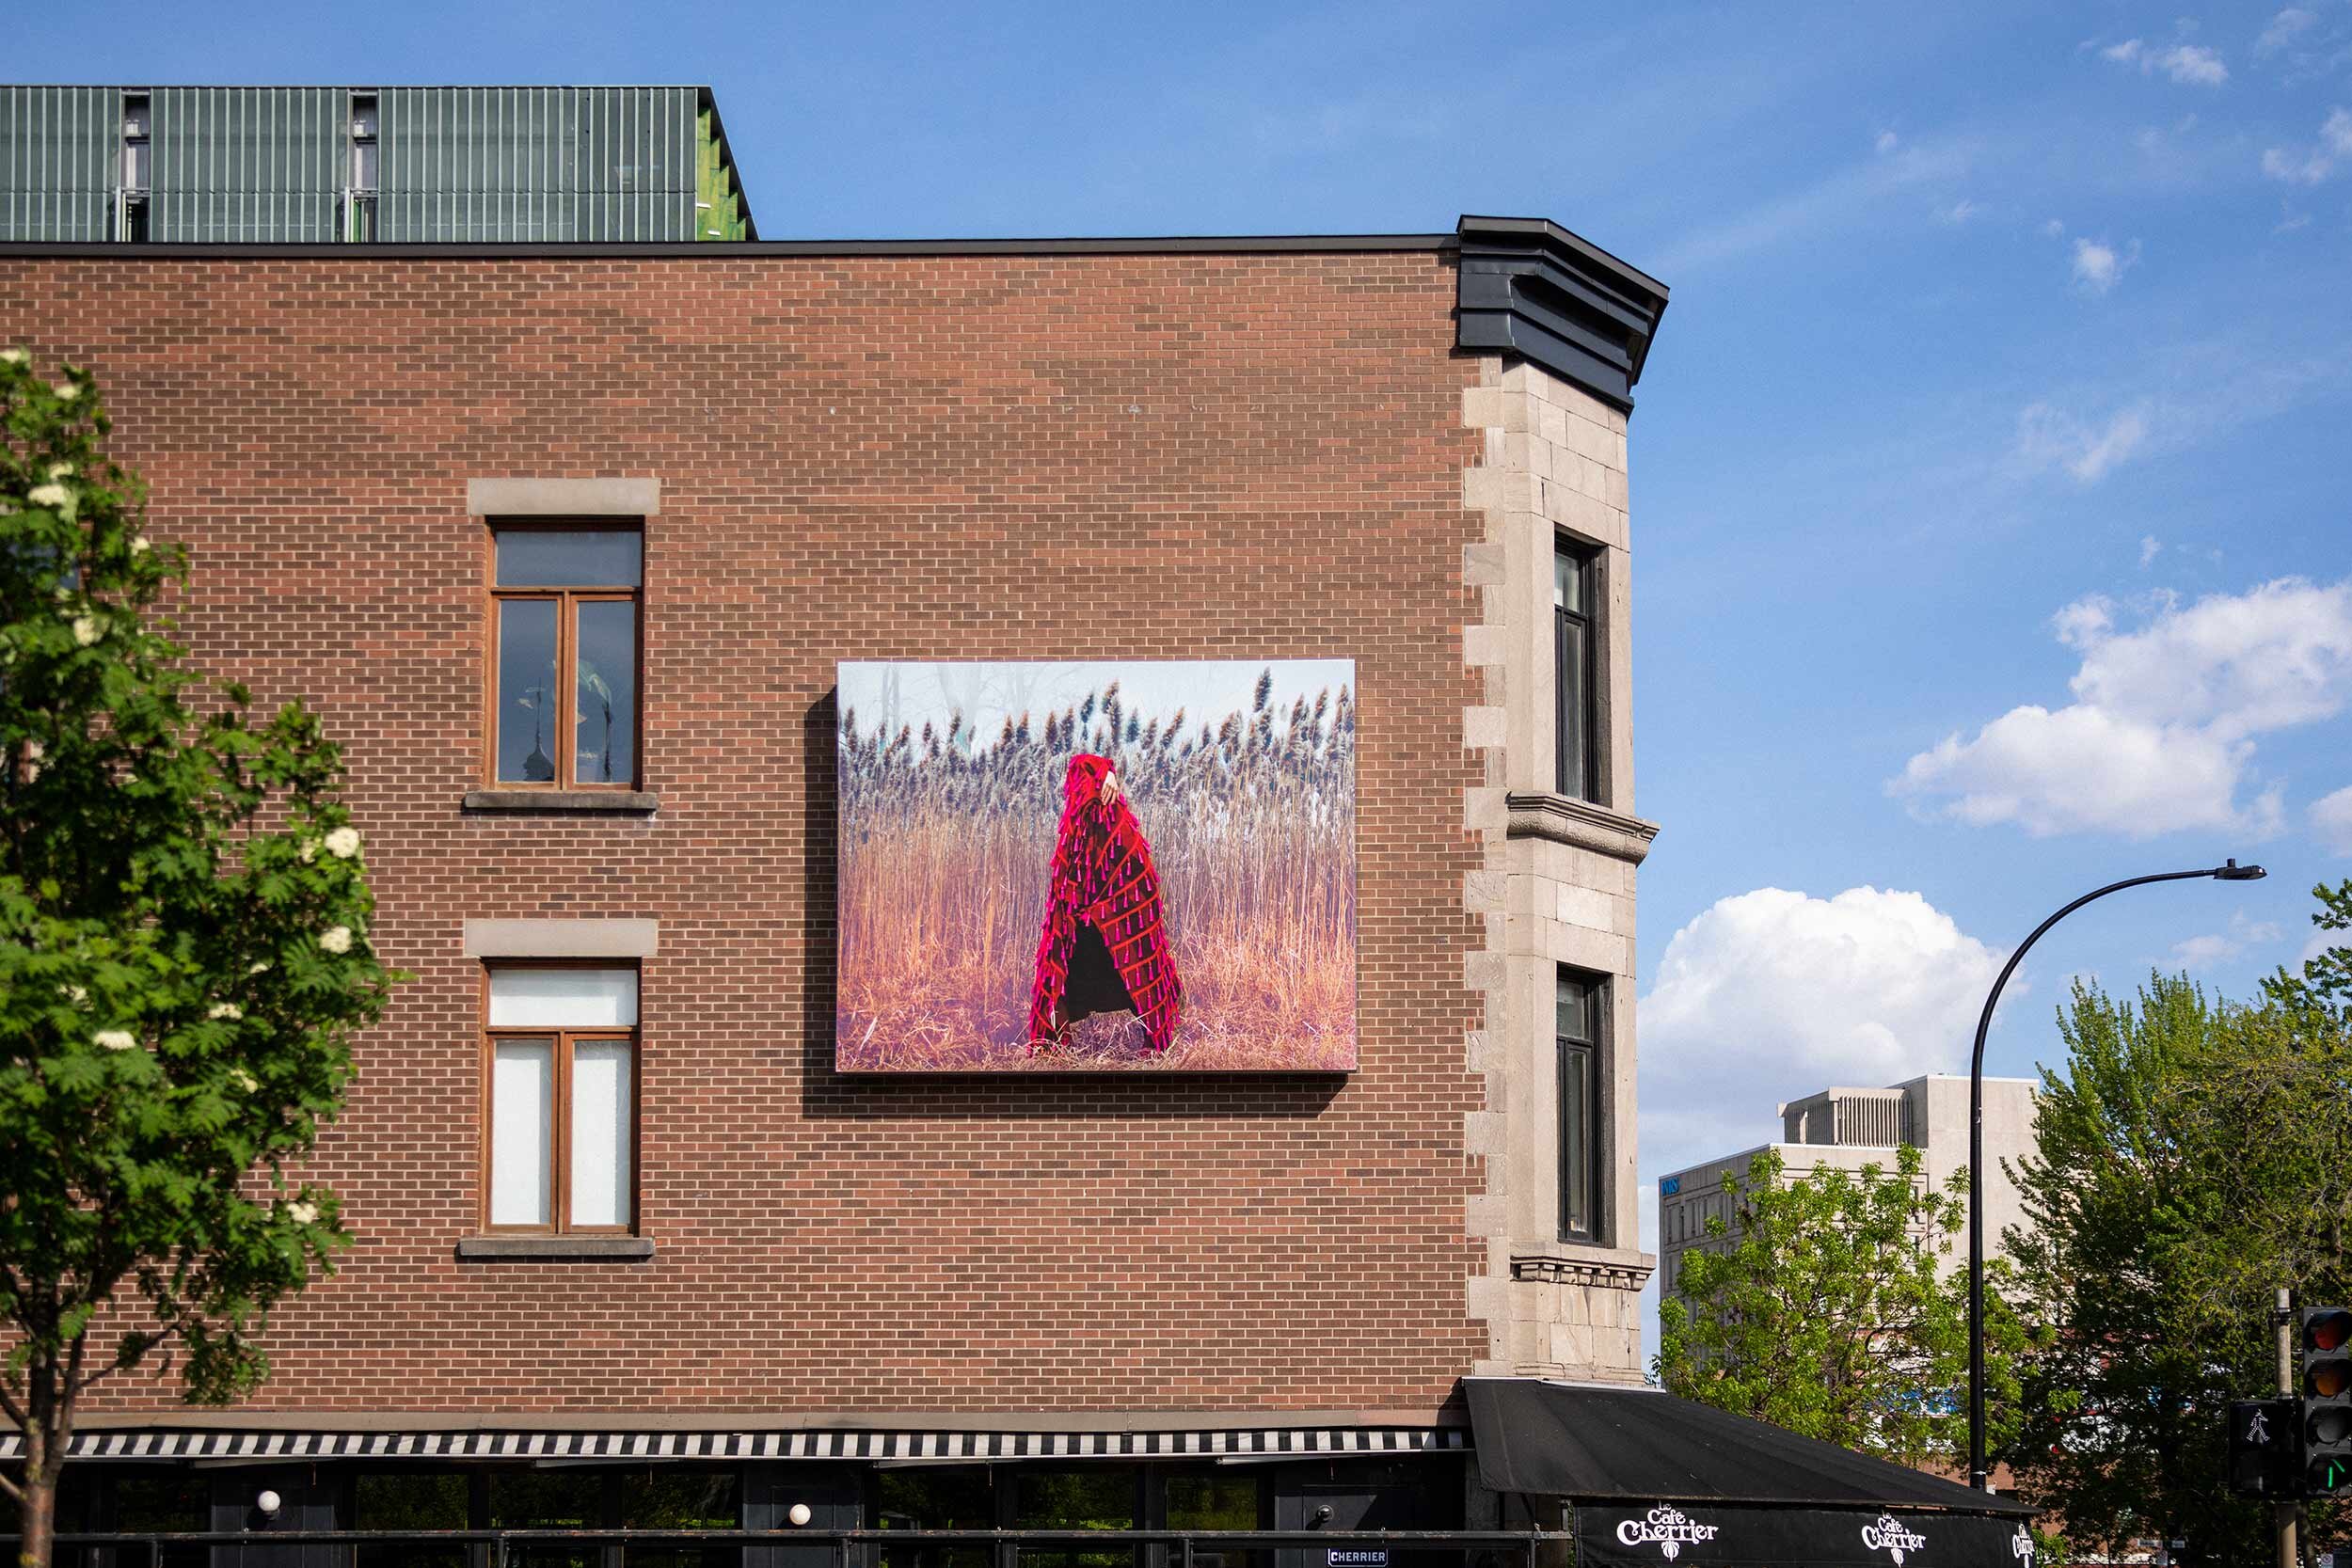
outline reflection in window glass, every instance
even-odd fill
[[[502,600],[498,607],[498,779],[502,782],[546,783],[555,779],[554,756],[557,747],[557,601],[548,599]]]
[[[498,587],[639,587],[642,579],[642,533],[636,530],[555,531],[512,529],[496,533],[497,559],[495,582]]]
[[[469,1526],[469,1487],[466,1476],[456,1473],[396,1472],[360,1475],[355,1479],[353,1528],[363,1530],[464,1530]],[[462,1544],[439,1547],[419,1543],[361,1544],[356,1547],[356,1568],[466,1568],[468,1553]]]
[[[1259,1477],[1230,1471],[1208,1474],[1169,1476],[1165,1482],[1166,1522],[1168,1528],[1200,1530],[1255,1530],[1265,1527],[1263,1481]],[[1210,1545],[1196,1548],[1192,1560],[1197,1568],[1271,1567],[1272,1552]]]
[[[125,1475],[114,1480],[113,1529],[127,1533],[182,1533],[204,1531],[210,1528],[209,1477],[189,1472],[167,1474]],[[172,1545],[161,1552],[160,1568],[207,1568],[209,1548]]]
[[[538,1469],[493,1472],[488,1478],[490,1528],[605,1528],[605,1505],[609,1472],[594,1469]],[[600,1568],[602,1553],[598,1547],[547,1543],[509,1544],[507,1568]]]
[[[576,754],[574,779],[586,784],[628,784],[635,776],[631,720],[636,710],[636,608],[633,601],[586,600],[578,604],[575,717]]]
[[[622,1521],[625,1528],[653,1529],[733,1529],[741,1527],[737,1472],[731,1471],[662,1470],[629,1474],[623,1478]],[[627,1568],[730,1568],[739,1559],[739,1547],[654,1544],[628,1548]]]
[[[922,1469],[882,1470],[875,1476],[875,1528],[882,1529],[985,1529],[994,1528],[993,1497],[989,1473],[984,1469]],[[882,1568],[990,1568],[991,1553],[986,1546],[882,1549]]]
[[[1126,1467],[1104,1466],[1082,1470],[1024,1472],[1017,1477],[1015,1527],[1061,1530],[1136,1528],[1136,1475]],[[1019,1555],[1024,1568],[1129,1568],[1134,1555],[1127,1547],[1091,1551],[1023,1550]]]

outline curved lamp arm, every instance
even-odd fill
[[[2127,888],[2157,882],[2199,879],[2236,881],[2260,879],[2267,874],[2260,865],[2240,866],[2233,858],[2220,866],[2137,877],[2105,886],[2074,900],[2044,920],[2010,957],[1990,990],[1977,1026],[1971,1060],[1969,1222],[1970,1473],[1972,1488],[1989,1490],[1984,1432],[1983,1305],[1983,1194],[1987,1184],[1982,1166],[1982,1068],[1989,1028],[2002,990],[2029,949],[2060,920],[2092,901]]]

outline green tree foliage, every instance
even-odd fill
[[[2344,953],[2339,949],[2270,984],[2260,1006],[2225,1004],[2181,977],[2155,976],[2127,1003],[2078,983],[2058,1022],[2069,1058],[2063,1071],[2044,1069],[2035,1152],[2016,1174],[2035,1229],[2007,1241],[2044,1337],[2026,1370],[2028,1419],[2009,1457],[2031,1494],[2058,1509],[2075,1541],[2115,1544],[2138,1535],[2185,1540],[2195,1562],[2262,1561],[2269,1551],[2267,1508],[2230,1497],[2223,1478],[2227,1402],[2276,1393],[2276,1338],[2268,1319],[2278,1286],[2294,1286],[2307,1304],[2352,1301],[2352,1041],[2344,1026]],[[2312,1524],[2321,1545],[2343,1541],[2342,1510],[2315,1505]],[[2322,925],[2343,930],[2352,889],[2323,894]]]
[[[1919,1151],[1905,1145],[1891,1169],[1873,1164],[1854,1172],[1823,1166],[1789,1179],[1775,1150],[1756,1155],[1743,1180],[1726,1171],[1723,1190],[1736,1201],[1735,1221],[1709,1216],[1707,1235],[1726,1246],[1686,1251],[1674,1288],[1661,1300],[1661,1349],[1653,1370],[1667,1390],[1810,1436],[1913,1465],[1966,1462],[1967,1302],[1965,1274],[1942,1270],[1965,1220],[1966,1172],[1939,1194],[1923,1182]],[[2025,1333],[1994,1291],[1988,1296],[1988,1408],[2004,1421],[2016,1405],[2014,1362]]]
[[[214,689],[184,667],[155,606],[186,574],[182,553],[144,538],[140,484],[103,451],[109,422],[91,375],[70,369],[53,385],[11,349],[0,354],[0,1312],[12,1333],[0,1371],[0,1404],[24,1437],[20,1473],[0,1484],[20,1505],[25,1561],[46,1562],[56,1486],[79,1399],[93,1384],[138,1367],[178,1371],[189,1401],[222,1402],[256,1386],[268,1366],[254,1338],[271,1304],[305,1284],[347,1240],[334,1196],[289,1171],[342,1103],[351,1035],[380,1017],[389,981],[366,940],[372,907],[357,833],[338,799],[342,762],[314,717],[296,705],[257,722],[242,689]]]

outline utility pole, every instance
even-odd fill
[[[2292,1290],[2282,1287],[2277,1291],[2277,1308],[2275,1312],[2278,1367],[2278,1392],[2284,1400],[2293,1401],[2296,1395],[2294,1370],[2293,1325],[2296,1316]],[[2299,1568],[2297,1543],[2298,1504],[2289,1499],[2274,1503],[2274,1515],[2277,1536],[2277,1568]]]

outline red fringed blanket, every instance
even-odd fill
[[[1069,1024],[1094,1012],[1133,1010],[1146,1025],[1154,1053],[1166,1053],[1176,1034],[1182,997],[1162,908],[1160,881],[1142,831],[1120,789],[1109,759],[1081,752],[1070,762],[1034,977],[1027,1039],[1032,1053],[1058,1042]]]

